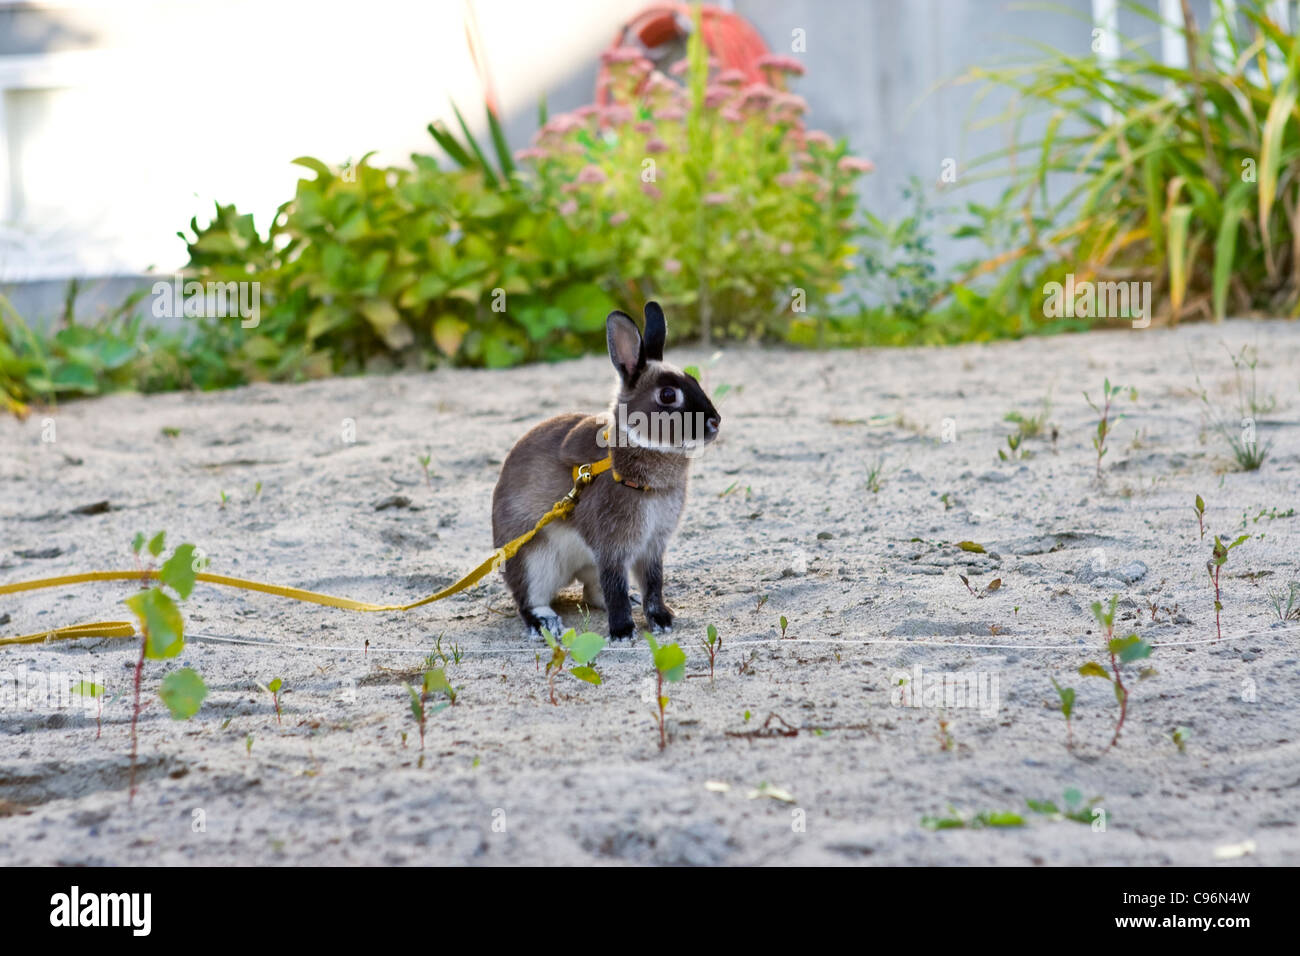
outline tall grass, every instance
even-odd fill
[[[1243,0],[1236,16],[1228,17],[1221,0],[1215,0],[1209,29],[1196,25],[1185,2],[1180,30],[1186,42],[1189,65],[1175,68],[1155,59],[1138,40],[1122,38],[1123,55],[1112,63],[1044,48],[1044,60],[1029,64],[971,70],[963,80],[985,84],[980,96],[999,89],[1013,90],[1013,104],[1002,118],[1012,122],[1013,144],[974,161],[975,179],[1006,176],[1009,184],[994,207],[968,206],[972,219],[958,233],[969,236],[1000,236],[1006,244],[995,256],[972,263],[965,278],[998,275],[992,295],[998,308],[1016,312],[1047,283],[1073,272],[1076,281],[1151,281],[1154,321],[1173,323],[1192,316],[1222,318],[1227,314],[1300,315],[1300,109],[1300,44],[1268,16],[1259,0]],[[1128,8],[1158,24],[1150,5],[1130,4]],[[1041,132],[1026,138],[1019,131],[1032,121]]]

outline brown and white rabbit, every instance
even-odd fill
[[[663,361],[667,322],[657,302],[645,305],[645,339],[632,318],[616,310],[606,320],[608,351],[620,379],[611,410],[602,415],[564,414],[545,421],[525,434],[506,457],[493,496],[493,535],[495,548],[527,532],[573,485],[573,468],[612,456],[612,468],[598,475],[582,490],[575,511],[567,520],[550,522],[504,566],[505,578],[530,636],[539,640],[543,626],[558,636],[564,627],[551,605],[558,591],[576,579],[583,584],[586,604],[607,610],[610,637],[624,639],[634,635],[629,574],[638,582],[646,619],[657,632],[671,628],[673,612],[663,599],[663,553],[678,522],[686,496],[690,459],[717,436],[721,417],[696,380]]]

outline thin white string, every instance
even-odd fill
[[[725,643],[726,648],[761,645],[826,644],[844,646],[892,645],[914,647],[969,649],[1078,651],[1086,649],[1087,644],[997,644],[896,639],[875,639],[853,640],[784,638],[780,639],[736,640]],[[297,644],[267,640],[251,640],[191,632],[189,638],[238,645],[320,651],[339,651],[351,653],[410,653],[428,656],[433,652],[427,648],[369,647]],[[1186,641],[1151,642],[1152,647],[1197,646],[1300,630],[1295,627],[1226,635],[1221,639],[1209,639]],[[544,645],[531,644],[522,647],[504,648],[472,648],[474,654],[514,654],[539,652]],[[605,654],[612,651],[644,653],[640,647],[612,645],[605,649]],[[468,649],[458,645],[463,653]]]

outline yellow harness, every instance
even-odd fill
[[[568,518],[576,507],[581,491],[599,475],[614,468],[611,454],[603,460],[573,467],[573,486],[529,531],[498,548],[486,560],[450,586],[417,601],[402,605],[381,605],[295,588],[205,572],[195,573],[196,581],[248,591],[256,591],[304,602],[361,612],[405,612],[443,599],[470,588],[511,558],[544,527],[551,522]],[[125,621],[105,621],[77,624],[31,634],[0,639],[0,646],[39,643],[49,640],[94,637],[133,637],[136,633],[132,623]],[[159,578],[159,571],[92,571],[0,585],[0,596],[33,590],[98,581],[146,581]],[[614,480],[638,490],[649,488],[624,479],[616,471],[611,474]]]

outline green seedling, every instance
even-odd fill
[[[450,685],[442,668],[434,668],[424,672],[420,692],[406,684],[410,701],[410,706],[412,714],[418,724],[420,737],[420,754],[418,766],[422,768],[424,761],[426,720],[456,703],[458,691]],[[430,707],[429,702],[438,694],[447,697]],[[404,746],[407,734],[402,733]]]
[[[138,745],[137,726],[141,710],[140,691],[145,658],[168,659],[180,654],[184,646],[184,624],[179,608],[169,591],[181,600],[187,599],[193,589],[202,560],[196,557],[194,545],[186,543],[177,547],[157,572],[142,569],[142,590],[123,601],[137,616],[141,633],[140,652],[134,675],[134,702],[131,726],[131,761],[129,802],[133,802]],[[175,719],[187,719],[197,712],[208,691],[200,676],[188,667],[167,675],[160,689],[160,696]],[[165,532],[159,532],[147,542],[148,554],[155,559],[160,558],[165,546]],[[132,546],[139,567],[141,550],[146,547],[144,536],[137,533]],[[144,585],[156,577],[159,584],[144,590]]]
[[[1186,745],[1191,736],[1191,730],[1184,726],[1179,726],[1172,731],[1171,738],[1180,753],[1185,753]]]
[[[877,458],[868,468],[866,476],[866,488],[874,494],[881,490],[885,460],[883,456]]]
[[[272,696],[277,718],[277,725],[282,725],[281,716],[281,710],[278,695],[282,687],[282,680],[277,677],[269,682],[264,688]]]
[[[1019,432],[1006,435],[1007,449],[998,449],[998,455],[1000,460],[1005,461],[1023,459],[1030,457],[1029,452],[1025,449],[1021,449],[1022,436]]]
[[[1107,377],[1103,382],[1102,402],[1100,406],[1089,397],[1088,393],[1084,392],[1085,400],[1099,416],[1096,434],[1093,439],[1093,446],[1097,453],[1096,475],[1099,482],[1102,476],[1101,470],[1102,460],[1107,452],[1107,439],[1113,428],[1111,417],[1112,401],[1124,391],[1124,386],[1112,386]],[[1130,390],[1130,400],[1136,401],[1137,393],[1135,388]],[[1124,418],[1122,413],[1115,418],[1116,422]]]
[[[1285,586],[1276,589],[1271,588],[1266,591],[1273,610],[1279,621],[1284,622],[1294,620],[1300,621],[1300,582],[1290,580]]]
[[[657,719],[659,731],[659,747],[662,752],[666,747],[665,711],[670,699],[663,693],[663,685],[665,681],[674,683],[682,681],[685,675],[686,659],[685,653],[677,643],[659,646],[650,632],[644,632],[644,636],[651,653],[656,676]]]
[[[1152,646],[1134,633],[1122,638],[1114,638],[1114,621],[1118,595],[1113,595],[1107,609],[1099,601],[1092,604],[1092,613],[1105,632],[1111,667],[1110,673],[1100,664],[1090,661],[1080,667],[1079,672],[1082,676],[1097,677],[1111,681],[1120,709],[1110,747],[1117,745],[1127,714],[1129,691],[1123,683],[1120,665],[1148,658],[1152,652]],[[1139,680],[1155,675],[1154,669],[1146,668],[1138,674]]]
[[[179,437],[181,433],[181,428],[169,426],[163,426],[161,430],[162,435],[168,438],[175,439]]]
[[[920,825],[929,830],[998,828],[1019,827],[1024,826],[1025,821],[1021,815],[1011,811],[982,811],[972,815],[961,813],[949,805],[950,816],[943,817],[935,816],[922,816]]]
[[[756,613],[760,611],[762,607],[766,604],[769,599],[770,595],[764,594],[757,598],[756,605]]]
[[[1223,608],[1221,599],[1220,576],[1222,568],[1227,562],[1230,551],[1249,539],[1250,535],[1241,535],[1230,544],[1224,545],[1219,538],[1215,535],[1211,558],[1207,563],[1206,567],[1213,587],[1215,596],[1214,605],[1216,613],[1216,640],[1220,640],[1222,636],[1221,629],[1221,612]]]
[[[1043,398],[1038,414],[1028,415],[1015,410],[1007,413],[1004,417],[1004,421],[1017,425],[1019,438],[1024,439],[1031,439],[1039,437],[1043,432],[1051,413],[1052,401],[1050,394]]]
[[[779,617],[778,623],[781,633],[781,638],[785,639],[789,623],[786,617],[783,615]]]
[[[1065,719],[1067,727],[1067,749],[1072,749],[1073,745],[1072,730],[1072,715],[1076,694],[1073,687],[1062,687],[1053,676],[1051,682],[1057,693],[1060,700],[1060,709]]]
[[[220,508],[224,509],[230,500],[230,496],[223,490],[219,490],[220,500]]]
[[[419,456],[418,460],[422,468],[426,481],[427,486],[432,490],[432,480],[433,474],[430,467],[432,459],[431,452],[426,452],[426,454]]]
[[[1255,437],[1255,424],[1258,417],[1271,411],[1276,405],[1275,396],[1262,400],[1258,397],[1256,377],[1257,353],[1250,346],[1244,346],[1239,353],[1229,353],[1234,371],[1236,406],[1235,410],[1223,410],[1212,404],[1197,374],[1196,379],[1201,389],[1200,398],[1213,427],[1227,443],[1239,468],[1245,472],[1259,469],[1267,457],[1273,442],[1259,444]]]
[[[105,686],[83,680],[77,682],[71,689],[72,693],[82,696],[95,698],[97,702],[97,713],[96,717],[97,729],[96,740],[100,739],[102,730],[102,720],[103,698],[105,694]]]
[[[247,734],[245,743],[246,747],[246,755],[251,757],[251,751],[253,747],[254,739],[253,735],[251,732]]]
[[[255,484],[252,497],[256,498],[260,497],[263,489],[263,484],[259,479]]]
[[[1051,801],[1026,800],[1027,807],[1033,812],[1047,816],[1055,820],[1069,820],[1084,824],[1091,824],[1095,818],[1094,807],[1104,799],[1099,796],[1085,802],[1080,791],[1074,788],[1068,788],[1063,795],[1063,808]]]
[[[1194,510],[1198,518],[1200,537],[1203,541],[1205,534],[1204,518],[1205,510],[1205,503],[1201,495],[1198,494],[1195,499],[1194,506]]]
[[[706,638],[702,640],[702,644],[709,658],[710,673],[709,674],[711,683],[713,682],[715,662],[717,652],[721,650],[722,640],[717,631],[715,625],[711,624],[706,627]]]
[[[572,628],[565,631],[557,642],[548,629],[542,628],[543,637],[552,651],[552,658],[545,667],[551,704],[557,705],[554,680],[557,675],[565,672],[565,664],[571,661],[573,665],[567,672],[572,677],[594,685],[601,685],[601,677],[590,664],[606,646],[605,639],[592,631],[579,634]]]

